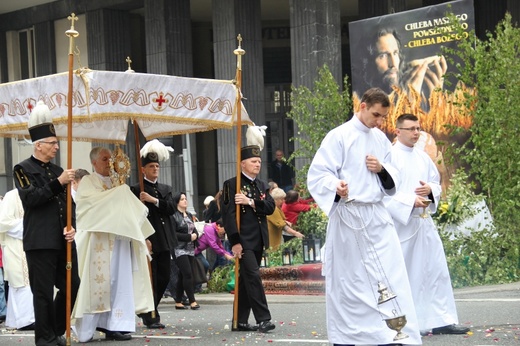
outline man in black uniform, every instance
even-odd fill
[[[67,191],[66,185],[74,180],[75,169],[65,170],[49,161],[55,158],[59,145],[53,124],[48,121],[30,126],[29,131],[34,147],[34,155],[14,166],[15,184],[18,190],[25,211],[23,221],[23,245],[26,255],[35,316],[35,345],[65,345],[66,341],[64,336],[66,323],[66,291],[66,242],[72,242],[71,295],[71,307],[74,304],[80,281],[78,274],[77,256],[74,240],[75,226],[74,203],[72,210],[72,228],[67,233],[66,208]],[[50,119],[50,112],[47,106],[40,101],[31,114],[31,120],[41,116]],[[55,299],[53,290],[55,286],[58,290]]]
[[[156,232],[148,238],[146,242],[152,255],[152,262],[151,260],[155,313],[153,318],[151,312],[139,315],[147,327],[152,329],[165,328],[164,324],[160,323],[160,317],[157,308],[169,282],[170,278],[170,267],[171,261],[170,250],[175,248],[177,240],[173,232],[172,220],[171,215],[175,213],[176,208],[172,198],[172,187],[158,182],[160,167],[159,163],[160,159],[159,155],[155,152],[149,152],[142,159],[142,169],[144,177],[144,191],[141,193],[139,183],[131,187],[135,195],[147,206],[149,211],[148,218]],[[161,158],[163,162],[167,158]]]
[[[232,331],[259,331],[264,333],[275,328],[275,324],[270,323],[271,317],[260,275],[259,266],[263,250],[269,248],[267,223],[266,216],[272,214],[275,209],[275,204],[268,191],[269,187],[267,183],[256,178],[260,171],[261,165],[260,150],[258,146],[248,146],[241,149],[241,191],[236,191],[236,177],[225,181],[223,186],[222,209],[222,216],[228,238],[232,247],[232,253],[240,259],[238,307],[237,326],[233,327]],[[236,205],[240,205],[240,231],[236,226]],[[248,324],[249,315],[252,310],[258,326]]]

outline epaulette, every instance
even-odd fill
[[[19,170],[15,170],[14,174],[15,174],[17,181],[18,179],[19,186],[23,189],[27,188],[31,185],[30,181],[26,175],[25,174],[22,168],[17,169]]]

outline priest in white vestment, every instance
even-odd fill
[[[4,278],[9,284],[9,289],[5,325],[8,328],[21,329],[29,329],[34,324],[35,320],[33,304],[33,297],[30,286],[28,272],[27,263],[23,246],[23,219],[24,211],[17,188],[7,192],[4,197],[0,211],[0,241],[2,246],[3,258]]]
[[[380,88],[371,88],[362,96],[359,112],[347,122],[330,131],[324,139],[311,164],[307,177],[308,188],[313,198],[329,217],[325,250],[324,272],[326,279],[326,308],[328,337],[331,343],[338,345],[378,345],[395,344],[418,345],[422,344],[404,261],[393,222],[383,203],[383,196],[395,194],[397,179],[395,171],[389,164],[391,144],[383,132],[377,129],[387,117],[390,105],[388,97]],[[403,339],[396,340],[397,332],[388,327],[385,320],[404,315],[407,321],[400,335]],[[378,304],[379,288],[386,288],[385,292],[392,292],[397,297]]]
[[[397,140],[392,148],[391,163],[399,172],[400,182],[396,194],[390,198],[385,198],[385,203],[394,220],[395,226],[400,240],[410,282],[420,330],[425,333],[431,330],[435,334],[463,334],[469,331],[469,327],[457,326],[458,320],[454,297],[449,273],[442,242],[430,214],[435,212],[439,202],[441,193],[440,177],[437,167],[428,154],[415,146],[421,135],[418,117],[412,114],[404,114],[398,117],[396,124],[396,130]],[[429,205],[425,204],[425,200],[432,201]]]
[[[75,197],[78,233],[76,237],[80,275],[83,279],[81,283],[72,316],[75,320],[75,332],[80,342],[87,342],[93,337],[96,329],[105,332],[107,339],[122,341],[132,339],[128,333],[135,332],[135,314],[144,313],[155,310],[147,262],[149,254],[145,241],[155,231],[147,219],[148,209],[135,196],[127,185],[112,186],[109,161],[111,157],[110,151],[105,148],[97,147],[92,149],[90,156],[95,172],[82,178]]]

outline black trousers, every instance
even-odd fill
[[[56,337],[64,334],[66,327],[66,319],[71,317],[66,315],[66,250],[50,250],[44,249],[26,251],[26,254],[31,290],[33,294],[33,301],[35,317],[35,345],[56,345]],[[78,266],[76,249],[72,248],[72,255],[71,282],[71,309],[74,305],[80,282],[78,274]],[[54,286],[59,290],[54,299]]]
[[[262,252],[263,251],[243,250],[243,255],[239,262],[240,263],[239,274],[239,285],[238,310],[237,323],[248,323],[249,316],[252,309],[257,324],[258,323],[271,320],[271,315],[269,311],[265,294],[260,275],[259,266],[261,260]]]
[[[155,313],[155,318],[152,318],[151,312],[138,315],[142,318],[144,324],[147,325],[160,322],[160,316],[157,308],[163,296],[170,279],[171,259],[170,251],[168,249],[167,251],[155,252],[152,255],[152,259],[151,263],[152,273],[153,289]]]
[[[175,296],[175,303],[181,303],[183,294],[186,293],[190,304],[196,301],[194,294],[194,288],[192,271],[191,262],[194,256],[183,255],[176,258],[176,263],[179,270],[178,278],[176,287]]]

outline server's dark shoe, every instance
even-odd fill
[[[237,326],[237,328],[232,328],[232,331],[242,331],[251,332],[256,331],[258,330],[258,326],[254,326],[247,323],[238,323]]]
[[[57,346],[66,346],[67,341],[65,336],[61,335],[62,336],[57,336]]]
[[[271,330],[275,329],[275,325],[269,321],[262,321],[264,322],[260,322],[258,326],[258,331],[262,333],[266,333]]]
[[[152,329],[164,329],[165,327],[165,325],[159,322],[155,322],[157,323],[154,323],[147,325],[147,328]]]
[[[124,341],[131,340],[132,338],[133,337],[129,334],[123,334],[120,332],[107,332],[105,337],[107,340]]]
[[[35,324],[34,322],[30,324],[20,328],[17,329],[19,330],[27,331],[30,330],[34,330],[35,328]]]
[[[470,328],[465,327],[453,324],[454,325],[449,325],[432,329],[432,334],[436,335],[441,334],[465,334],[470,331]]]

